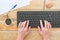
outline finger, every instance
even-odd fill
[[[51,27],[52,27],[50,22],[48,22],[49,24],[49,29],[51,29]]]
[[[40,27],[38,25],[38,29],[40,33]]]
[[[48,24],[49,25],[47,21],[45,20],[44,19],[45,24],[45,28],[48,28]]]
[[[45,28],[48,28],[48,24],[46,20],[44,20],[45,22]]]
[[[40,27],[38,25],[38,30],[41,35],[42,33],[42,31]]]
[[[18,26],[19,29],[22,25],[21,26],[22,22],[20,22]]]
[[[21,22],[19,22],[18,27],[19,28],[20,28]]]
[[[43,27],[42,20],[40,20],[40,25],[42,29]]]
[[[25,28],[26,22],[25,20],[22,24],[22,27]]]
[[[27,31],[29,32],[27,33],[29,33],[31,29],[31,27],[30,25]]]
[[[50,26],[48,21],[46,19],[45,21],[46,23],[45,28],[48,28],[49,30],[49,26]]]
[[[30,25],[28,30],[29,30],[30,33],[31,27]]]
[[[44,20],[45,26],[46,29],[46,20]]]
[[[29,19],[26,24],[26,28],[28,28],[29,24]]]
[[[50,23],[48,22],[47,21],[48,25],[48,29],[50,29]]]

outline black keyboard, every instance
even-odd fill
[[[60,11],[18,11],[17,14],[17,26],[21,20],[22,21],[29,20],[30,22],[30,27],[31,25],[33,29],[34,28],[37,27],[40,23],[39,24],[39,20],[45,20],[49,21],[52,25],[54,27],[60,27]]]

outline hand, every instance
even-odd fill
[[[18,36],[17,40],[24,40],[24,38],[28,35],[30,31],[30,27],[28,27],[29,25],[29,21],[24,21],[26,22],[20,22],[18,28]]]
[[[45,26],[43,26],[42,21],[43,20],[40,20],[40,24],[41,28],[38,26],[39,33],[40,33],[43,38],[43,40],[50,40],[51,34],[51,26],[50,22],[49,22],[45,20],[44,21]]]

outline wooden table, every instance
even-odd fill
[[[31,4],[23,7],[22,8],[18,8],[18,9],[11,11],[8,15],[10,19],[11,17],[12,23],[11,25],[7,25],[6,26],[5,21],[7,17],[5,14],[0,15],[0,40],[16,40],[18,34],[17,33],[17,14],[16,16],[18,10],[19,11],[44,11],[42,10],[47,11],[59,11],[60,9],[60,4],[59,6],[60,2],[59,0],[46,0],[44,4],[44,0],[33,0],[29,3]],[[30,34],[27,36],[25,40],[42,40],[41,34],[40,36],[37,29],[38,28],[31,28]],[[52,30],[51,34],[53,34],[51,36],[51,40],[60,40],[60,28],[52,28]]]

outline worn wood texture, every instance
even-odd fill
[[[17,35],[18,35],[17,31],[0,31],[0,40],[17,40]],[[37,29],[31,29],[30,34],[24,39],[27,40],[43,40],[41,35],[39,33]],[[56,29],[54,29],[53,31],[52,29],[51,36],[51,40],[60,40],[60,30]]]
[[[60,6],[59,5],[60,4],[60,1],[59,0],[46,0],[45,4],[44,4],[44,0],[33,0],[30,2],[30,5],[25,6],[21,8],[19,8],[8,13],[9,18],[11,18],[12,21],[12,24],[11,25],[6,25],[5,21],[7,17],[6,14],[2,14],[2,15],[0,15],[0,40],[16,40],[18,34],[17,34],[17,11],[43,11],[43,8],[45,11],[53,11],[56,10],[57,11],[58,10],[59,11],[60,10]],[[42,38],[41,35],[39,35],[38,30],[36,28],[35,29],[34,28],[32,28],[30,34],[26,38],[25,40],[42,40]],[[60,28],[52,28],[52,32],[51,32],[51,40],[60,40]],[[45,9],[44,8],[45,8]]]

